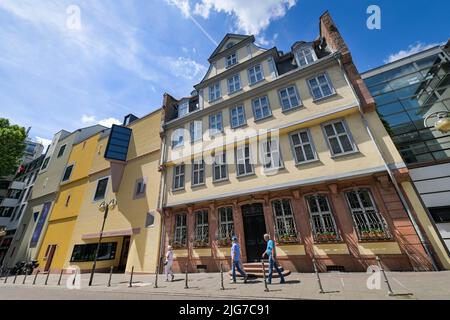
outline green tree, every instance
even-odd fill
[[[9,175],[14,174],[19,164],[20,158],[22,157],[25,147],[26,132],[25,128],[15,125],[10,125],[9,119],[0,118],[0,177]]]

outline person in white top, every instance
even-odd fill
[[[173,262],[173,251],[171,246],[169,244],[168,249],[166,255],[165,265],[165,269],[166,281],[169,281],[169,273],[171,276],[171,281],[175,280],[174,279],[174,276],[172,268]]]

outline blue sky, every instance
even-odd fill
[[[351,50],[359,70],[364,71],[389,61],[437,44],[446,42],[450,35],[450,26],[448,22],[449,2],[440,0],[415,1],[363,0],[154,0],[0,0],[0,116],[9,118],[12,122],[32,128],[30,137],[47,142],[60,129],[73,130],[96,123],[109,124],[119,121],[129,112],[141,116],[161,106],[163,93],[168,92],[177,97],[187,95],[203,76],[207,69],[207,58],[227,32],[255,34],[259,45],[269,48],[275,46],[286,52],[296,40],[312,40],[318,36],[318,19],[325,10],[329,10]],[[381,7],[381,30],[370,30],[366,27],[367,7],[373,3]],[[80,24],[72,24],[77,21],[77,7],[80,11]]]

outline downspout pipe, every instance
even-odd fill
[[[165,190],[166,170],[163,169],[160,179],[160,183],[158,201],[158,207],[157,211],[159,212],[160,218],[160,230],[159,234],[160,242],[157,255],[158,261],[158,266],[161,267],[162,258],[162,254],[164,251],[164,247],[163,249],[165,243],[164,239],[165,231],[165,216],[163,210],[164,198]],[[164,133],[161,142],[161,153],[158,171],[161,167],[165,162],[166,155],[166,138]],[[158,272],[158,270],[155,271]]]
[[[339,55],[337,58],[339,64],[347,83],[350,87],[358,103],[359,114],[371,140],[372,140],[375,146],[377,151],[383,162],[385,168],[390,178],[398,196],[417,234],[422,245],[432,264],[434,272],[439,270],[439,269],[426,241],[424,236],[418,225],[418,224],[406,199],[403,194],[394,174],[388,164],[383,154],[379,145],[375,139],[369,126],[367,121],[361,108],[361,102],[359,98],[349,80],[346,72],[343,66],[343,63]]]

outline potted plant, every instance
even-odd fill
[[[193,244],[195,248],[202,248],[209,247],[209,242],[208,242],[204,240],[194,240],[194,243]]]
[[[219,247],[227,247],[231,246],[231,239],[227,237],[228,238],[219,239],[218,242],[217,241]]]

